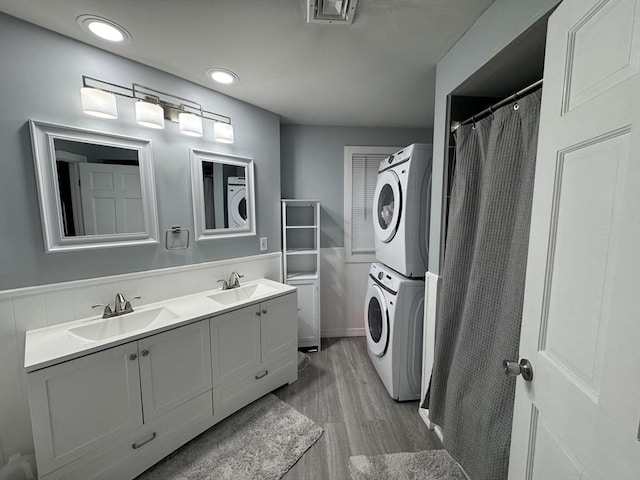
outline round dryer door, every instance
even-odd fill
[[[242,227],[246,226],[247,215],[246,202],[246,191],[245,187],[241,187],[233,193],[230,202],[231,216],[235,226]],[[229,227],[232,228],[232,225]]]
[[[368,347],[373,354],[380,357],[385,354],[388,346],[389,338],[389,322],[387,306],[382,290],[377,285],[373,284],[368,287],[366,296],[365,311],[365,329]]]
[[[392,240],[396,233],[400,217],[402,206],[402,202],[400,184],[398,177],[395,172],[388,170],[379,175],[374,195],[373,206],[374,229],[378,239],[383,242],[388,242]]]

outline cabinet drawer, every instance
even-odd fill
[[[219,421],[269,392],[287,383],[291,383],[297,379],[297,352],[293,349],[291,352],[261,367],[250,375],[213,388],[214,414],[214,420]]]
[[[178,447],[207,429],[212,425],[212,396],[210,390],[174,409],[169,413],[122,440],[95,451],[47,475],[39,477],[43,480],[112,480],[116,478],[133,478],[163,458]],[[134,443],[138,448],[133,449]]]

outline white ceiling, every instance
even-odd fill
[[[0,11],[133,60],[154,67],[281,115],[283,123],[344,126],[432,127],[436,63],[494,0],[359,0],[354,22],[349,26],[304,23],[306,0],[0,0]],[[75,19],[82,14],[92,14],[107,18],[125,27],[134,38],[128,45],[112,45],[94,38],[80,29]],[[239,75],[241,82],[232,86],[218,86],[206,78],[205,71],[214,66],[230,69]]]

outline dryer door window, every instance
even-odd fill
[[[399,180],[395,172],[388,170],[379,175],[374,195],[374,201],[373,205],[374,215],[374,228],[377,238],[384,242],[388,242],[392,240],[397,230],[402,206],[402,200]]]
[[[231,228],[238,227],[242,227],[246,226],[246,191],[244,187],[242,187],[232,193],[231,204],[230,209],[231,217],[233,224],[228,226]]]
[[[365,329],[368,345],[371,352],[377,356],[382,356],[386,353],[389,337],[389,323],[388,312],[384,295],[380,288],[375,285],[370,285],[367,292],[365,310]]]

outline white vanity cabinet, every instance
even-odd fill
[[[291,383],[297,379],[297,339],[296,294],[292,293],[263,302],[254,304],[210,319],[212,345],[214,414],[215,418],[223,418],[246,405],[260,396],[286,383]]]
[[[27,332],[25,363],[38,472],[40,480],[130,480],[227,416],[278,387],[297,380],[297,292],[291,287],[264,278],[235,290],[206,292],[166,301],[161,308],[155,305],[137,310],[138,315],[155,314],[156,318],[147,331],[133,330],[129,338],[120,336],[103,344],[81,343],[76,333],[81,328],[90,327],[93,335],[107,330],[112,319],[77,321]],[[121,316],[113,319],[121,325],[135,317]],[[163,309],[174,316],[154,313]]]
[[[153,428],[170,416],[172,411],[203,393],[211,390],[211,359],[209,322],[204,320],[52,366],[29,374],[28,383],[33,429],[40,478],[92,478],[73,472],[83,464],[69,465],[74,461],[100,449],[106,452],[126,440],[129,454],[144,452],[144,446],[153,444],[162,435]],[[210,393],[207,401],[199,400],[196,415],[201,417],[203,408],[210,417],[212,410]],[[97,463],[88,470],[98,469],[104,466]],[[55,471],[65,466],[70,467],[61,471]],[[187,414],[182,421],[190,421]]]

